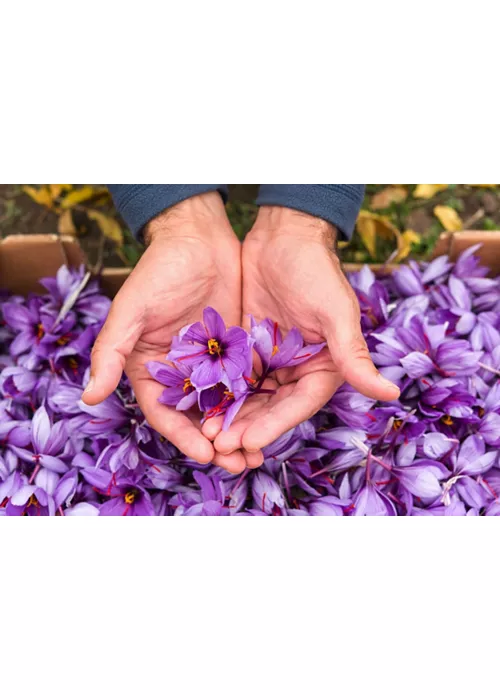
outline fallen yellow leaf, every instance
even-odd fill
[[[376,257],[376,240],[377,236],[386,239],[396,238],[396,243],[400,236],[400,232],[392,223],[389,218],[366,210],[361,210],[357,222],[356,226],[363,243],[372,257]]]
[[[408,257],[411,252],[412,244],[415,243],[419,243],[421,239],[421,235],[414,231],[409,229],[403,232],[398,239],[398,252],[394,260],[395,262],[399,262],[403,260]]]
[[[42,185],[39,189],[28,185],[23,185],[22,189],[27,195],[37,203],[50,209],[54,208],[53,207],[53,199],[51,195],[50,189],[46,185]]]
[[[371,207],[374,209],[383,209],[389,207],[394,201],[395,203],[404,201],[407,197],[408,193],[405,187],[394,185],[392,185],[385,188],[373,196],[371,200]]]
[[[429,199],[439,192],[447,189],[449,185],[445,184],[418,184],[416,188],[413,193],[414,198]]]
[[[376,225],[374,219],[369,214],[369,212],[361,212],[358,218],[356,226],[362,241],[365,247],[374,259],[376,256]]]
[[[123,234],[120,226],[116,220],[96,210],[87,210],[88,217],[96,222],[105,237],[113,241],[120,246],[123,244]]]
[[[459,215],[452,207],[446,206],[436,206],[433,211],[436,216],[447,232],[452,232],[461,230],[463,227],[463,223]]]
[[[81,188],[70,192],[61,200],[61,207],[64,209],[68,209],[76,205],[94,198],[108,192],[106,188],[95,187],[91,185],[85,185]]]
[[[53,200],[57,199],[63,192],[72,190],[72,185],[68,184],[49,184],[48,186]]]

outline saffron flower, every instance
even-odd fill
[[[317,414],[265,447],[263,467],[234,476],[213,464],[198,464],[181,453],[147,424],[125,376],[115,393],[99,406],[89,408],[79,400],[89,375],[90,351],[110,304],[83,269],[61,268],[55,279],[43,279],[46,292],[25,298],[0,294],[0,494],[0,516],[190,516],[221,517],[330,516],[500,517],[500,280],[489,278],[473,247],[454,263],[444,256],[427,264],[411,263],[380,279],[365,267],[350,278],[360,304],[363,333],[378,370],[401,387],[400,399],[386,404],[367,399],[346,384]],[[161,403],[181,410],[200,411],[200,419],[222,416],[226,428],[246,402],[266,391],[269,374],[306,362],[324,349],[324,343],[308,345],[295,328],[286,334],[270,319],[250,320],[250,331],[226,327],[216,310],[207,308],[201,321],[180,330],[164,363],[149,363],[148,370],[161,387]]]
[[[176,406],[178,410],[186,410],[192,407],[196,402],[198,397],[194,386],[191,381],[192,370],[187,366],[180,363],[176,366],[169,366],[163,363],[151,361],[145,364],[151,376],[157,381],[166,387],[160,397],[159,402],[169,406]]]
[[[292,328],[284,339],[278,324],[266,319],[259,324],[251,317],[251,334],[238,326],[227,329],[221,316],[211,307],[207,307],[203,314],[203,323],[197,322],[182,329],[179,336],[173,339],[172,348],[166,358],[171,364],[159,362],[147,362],[146,367],[153,378],[166,387],[158,401],[182,411],[192,408],[197,403],[205,419],[224,415],[223,429],[227,430],[246,400],[260,393],[275,392],[261,387],[269,374],[283,368],[297,366],[317,354],[325,347],[325,343],[306,345],[297,328]],[[252,347],[261,360],[261,374],[257,379],[253,377]]]
[[[248,365],[251,354],[251,342],[246,332],[237,326],[227,329],[221,316],[211,307],[207,307],[203,314],[203,323],[197,322],[183,329],[177,342],[168,355],[166,359],[176,363],[187,362],[194,367],[191,377],[191,381],[198,391],[210,388],[221,382],[226,383],[231,380],[242,376],[243,372]]]

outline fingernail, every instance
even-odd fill
[[[379,373],[379,380],[381,384],[387,388],[395,389],[399,394],[400,390],[399,387],[395,384],[389,380],[385,378],[382,374]]]
[[[93,377],[91,377],[83,393],[83,395],[88,393],[88,392],[92,391],[95,385],[95,381]]]

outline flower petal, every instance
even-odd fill
[[[414,378],[419,378],[431,373],[434,369],[434,365],[430,357],[420,352],[413,352],[408,355],[399,361],[406,371],[409,377]]]
[[[145,365],[150,375],[157,381],[167,387],[182,386],[186,377],[189,376],[189,371],[183,367],[183,369],[175,367],[156,361],[150,361],[145,363]]]
[[[32,425],[33,445],[37,452],[38,453],[43,453],[45,447],[50,436],[51,430],[51,423],[47,412],[44,406],[40,406],[35,413],[32,420]]]
[[[203,313],[203,317],[204,323],[208,337],[221,341],[226,332],[226,327],[222,318],[218,312],[211,307],[206,307]]]
[[[207,330],[200,321],[192,324],[182,331],[180,336],[183,342],[192,342],[206,346],[208,339],[213,336],[207,335]]]
[[[206,359],[195,368],[191,377],[192,384],[200,391],[214,386],[223,380],[224,376],[224,372],[222,364],[219,357],[210,357]]]

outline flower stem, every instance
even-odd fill
[[[492,367],[481,362],[478,362],[478,366],[481,368],[498,376],[500,376],[500,370],[498,370]]]
[[[41,467],[41,464],[38,462],[36,465],[34,470],[30,478],[28,483],[31,485],[34,481]]]

